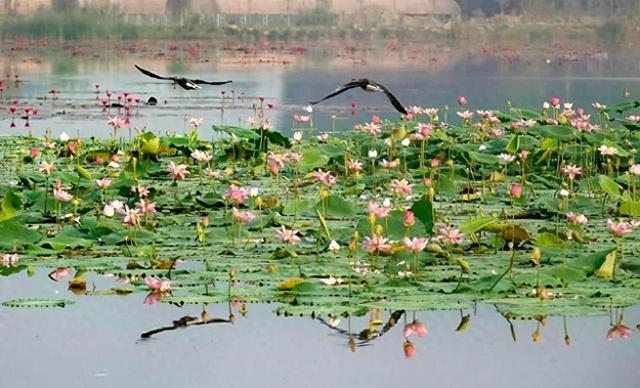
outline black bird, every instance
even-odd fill
[[[370,80],[364,78],[362,79],[352,79],[352,81],[345,84],[336,89],[327,96],[319,100],[310,102],[311,105],[314,105],[345,92],[345,91],[359,87],[366,92],[383,92],[387,97],[396,110],[405,115],[408,113],[404,107],[394,95],[386,88],[382,85]]]
[[[150,77],[163,80],[170,80],[186,90],[193,90],[200,89],[202,84],[211,85],[222,85],[233,82],[231,81],[226,81],[216,82],[206,81],[198,79],[190,79],[183,77],[168,77],[160,76],[149,71],[136,65],[135,66],[138,70],[144,74]]]

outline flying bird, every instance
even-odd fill
[[[152,78],[164,80],[170,80],[181,87],[186,90],[192,90],[201,89],[200,85],[204,84],[209,85],[222,85],[233,82],[231,81],[224,81],[218,82],[206,81],[198,79],[191,79],[183,77],[166,77],[155,74],[135,64],[135,66],[138,70],[144,74]]]
[[[331,98],[343,93],[348,90],[356,88],[360,88],[366,92],[383,92],[397,111],[405,115],[408,113],[404,107],[394,95],[386,88],[382,85],[370,80],[362,78],[364,79],[355,79],[341,86],[322,99],[310,102],[310,105],[314,105]]]

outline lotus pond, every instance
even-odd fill
[[[231,343],[229,328],[254,310],[274,313],[266,328],[284,324],[300,342],[313,324],[335,334],[335,344],[358,353],[396,334],[398,355],[411,358],[430,351],[422,344],[433,327],[457,333],[467,331],[480,311],[487,321],[486,331],[500,331],[509,342],[519,340],[518,327],[527,329],[526,342],[540,343],[546,331],[564,346],[572,344],[571,322],[588,316],[601,327],[601,339],[622,343],[635,336],[640,298],[640,263],[636,231],[640,223],[640,166],[635,159],[640,143],[640,102],[630,101],[606,105],[596,103],[587,111],[554,98],[537,111],[513,107],[505,111],[468,111],[462,98],[458,110],[410,108],[411,113],[395,122],[374,117],[352,129],[314,129],[312,111],[303,113],[289,137],[266,126],[262,100],[256,100],[253,127],[214,126],[204,138],[200,120],[190,120],[192,128],[179,133],[124,132],[122,117],[110,117],[113,136],[104,139],[49,135],[2,138],[0,236],[3,316],[39,317],[43,325],[52,313],[106,327],[102,308],[85,317],[78,305],[112,306],[120,298],[139,300],[161,315],[138,333],[140,347],[158,338],[170,338],[173,330],[210,326],[220,328],[223,344]],[[17,295],[13,286],[31,277],[40,284],[56,284],[55,296],[37,285]],[[251,339],[270,334],[253,322]],[[617,386],[634,386],[632,375],[624,375]],[[99,343],[121,333],[117,323]],[[197,341],[196,330],[185,330],[187,341]],[[46,329],[41,329],[61,347],[65,343]],[[28,333],[33,323],[14,331]],[[384,369],[385,356],[375,361]],[[160,353],[171,353],[167,342]]]

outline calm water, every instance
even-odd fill
[[[572,48],[515,48],[504,47],[453,49],[440,47],[436,49],[369,51],[356,54],[333,50],[309,50],[307,54],[291,55],[266,53],[246,55],[215,51],[199,55],[197,61],[183,62],[180,57],[168,59],[164,51],[142,54],[120,53],[116,59],[108,55],[75,57],[58,53],[42,58],[29,52],[13,54],[0,62],[5,74],[19,74],[22,84],[7,82],[3,112],[0,116],[1,133],[25,133],[24,120],[16,120],[17,128],[10,128],[11,118],[6,109],[11,100],[18,99],[24,105],[39,106],[39,115],[30,121],[32,133],[40,133],[50,127],[56,135],[61,132],[106,136],[109,132],[105,117],[118,113],[117,108],[104,112],[97,97],[104,98],[104,91],[128,92],[145,100],[154,95],[160,102],[159,106],[135,109],[131,126],[160,132],[185,130],[185,117],[205,118],[202,133],[207,134],[212,124],[245,125],[246,119],[254,114],[252,106],[260,95],[275,107],[266,114],[277,130],[286,131],[293,126],[293,114],[304,114],[303,107],[311,100],[324,96],[341,84],[355,77],[368,77],[386,85],[405,106],[439,107],[443,113],[445,105],[451,106],[453,116],[459,94],[467,97],[470,109],[506,109],[508,100],[515,105],[535,109],[552,95],[588,108],[595,101],[613,103],[621,100],[626,88],[634,99],[640,97],[640,53],[622,48],[607,50],[590,47],[576,50]],[[330,129],[335,114],[337,128],[350,128],[353,124],[370,120],[372,113],[395,119],[399,117],[382,94],[366,94],[359,90],[354,90],[317,106],[313,116],[316,128]],[[234,80],[234,84],[188,92],[146,77],[133,68],[134,62],[162,74],[176,74],[215,80]],[[61,91],[56,102],[40,100],[53,88]],[[100,95],[95,94],[95,83],[100,83]],[[357,109],[352,113],[351,102],[357,102]],[[225,101],[220,97],[225,90]]]
[[[346,337],[310,318],[277,318],[272,305],[251,305],[246,319],[235,310],[236,324],[221,323],[159,333],[150,340],[140,341],[141,333],[169,325],[187,315],[198,317],[203,306],[143,305],[144,295],[136,294],[124,297],[82,297],[71,294],[63,283],[53,283],[42,272],[29,279],[25,273],[0,280],[0,299],[31,298],[65,298],[78,302],[64,309],[0,309],[2,387],[238,387],[306,386],[311,387],[381,387],[414,385],[450,387],[639,387],[640,335],[636,330],[628,340],[606,341],[609,317],[567,318],[571,347],[564,344],[563,318],[549,318],[538,344],[531,341],[537,322],[514,322],[519,342],[513,343],[507,321],[490,306],[482,305],[472,314],[470,328],[462,334],[454,331],[460,319],[460,312],[419,312],[416,316],[428,326],[428,337],[414,340],[416,352],[412,360],[404,359],[401,323],[368,346],[350,352]],[[515,106],[536,107],[553,94],[587,107],[594,101],[618,102],[627,88],[636,99],[640,96],[640,53],[623,49],[592,55],[586,48],[574,55],[570,48],[526,50],[500,49],[467,51],[443,48],[372,51],[359,54],[313,50],[304,55],[287,55],[274,62],[272,53],[249,57],[216,52],[210,59],[186,62],[150,53],[71,57],[60,52],[41,57],[32,53],[3,53],[0,64],[5,74],[20,75],[21,83],[6,82],[0,122],[0,134],[43,133],[48,127],[55,133],[107,136],[110,132],[105,117],[118,113],[116,108],[104,113],[93,86],[99,82],[101,91],[129,92],[145,100],[154,95],[161,105],[136,109],[131,125],[156,131],[183,131],[186,117],[204,117],[203,135],[212,124],[237,124],[253,114],[252,106],[260,95],[275,107],[267,112],[276,129],[285,131],[292,127],[292,114],[303,114],[302,106],[354,77],[366,76],[386,85],[404,104],[430,107],[454,106],[457,95],[466,95],[471,108],[505,109],[508,99]],[[313,114],[316,127],[331,128],[331,115],[336,115],[338,128],[369,120],[372,113],[398,118],[382,96],[353,91],[318,106]],[[235,81],[232,87],[207,87],[191,93],[146,78],[133,68],[134,62],[161,73]],[[16,119],[17,128],[10,128],[11,118],[6,109],[13,98],[40,109],[26,129],[22,119]],[[227,305],[208,306],[210,318],[228,318]],[[640,322],[640,308],[626,310],[626,323],[633,327]],[[351,322],[354,333],[367,327],[366,317]],[[41,100],[53,88],[61,91],[59,101]],[[107,280],[93,277],[99,289]],[[351,102],[356,100],[358,109],[352,115]],[[338,327],[347,329],[346,319]],[[236,99],[229,98],[233,88]]]
[[[490,306],[479,305],[477,312],[464,311],[472,315],[469,328],[461,334],[454,331],[460,319],[460,312],[420,312],[415,316],[425,323],[429,331],[426,337],[413,339],[415,354],[411,360],[404,359],[402,325],[398,325],[366,347],[359,347],[353,354],[347,345],[347,338],[310,318],[285,318],[275,316],[273,305],[250,305],[245,319],[234,308],[235,324],[222,323],[163,332],[146,341],[140,340],[141,333],[171,325],[173,321],[188,315],[200,317],[201,306],[178,307],[165,304],[143,305],[143,294],[124,297],[78,297],[66,291],[66,284],[52,283],[43,272],[30,279],[23,274],[0,280],[0,295],[5,299],[23,297],[66,298],[77,302],[67,308],[49,310],[0,308],[0,331],[3,335],[3,350],[0,354],[0,363],[4,364],[2,386],[59,388],[80,387],[260,387],[304,385],[310,387],[383,387],[396,386],[489,387],[637,387],[640,382],[640,335],[636,332],[627,340],[606,341],[609,317],[569,318],[567,324],[572,346],[565,345],[562,318],[551,317],[543,328],[541,342],[533,343],[531,337],[537,322],[514,321],[518,341],[514,344],[506,320]],[[227,305],[208,306],[209,318],[228,318]],[[631,327],[640,322],[640,308],[626,310],[625,321]],[[366,328],[366,318],[352,321],[354,333]],[[338,328],[347,329],[347,321],[343,319]],[[95,279],[99,288],[104,280]]]

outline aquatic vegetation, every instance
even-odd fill
[[[149,292],[144,303],[227,303],[278,302],[277,314],[323,316],[336,325],[340,317],[361,316],[373,310],[406,311],[472,308],[477,301],[491,304],[509,320],[519,318],[534,319],[555,315],[606,315],[608,311],[640,303],[640,261],[634,235],[639,224],[640,201],[637,197],[638,124],[629,119],[640,103],[598,104],[594,116],[554,97],[539,112],[511,107],[508,111],[467,111],[468,102],[460,97],[460,124],[442,122],[435,108],[412,107],[399,123],[376,119],[357,128],[315,137],[311,116],[288,137],[264,126],[264,117],[257,111],[253,128],[214,126],[215,140],[200,140],[195,132],[183,135],[140,133],[129,141],[110,139],[53,138],[29,136],[2,140],[0,239],[0,275],[9,276],[24,271],[47,271],[52,282],[69,279],[69,290],[84,295],[124,295]],[[409,359],[415,351],[409,336],[425,337],[426,325],[415,320],[404,325],[404,353]],[[106,290],[86,290],[86,272],[125,282]],[[6,301],[5,306],[65,306],[67,301]],[[613,323],[608,338],[629,336],[630,331],[621,321]],[[203,124],[199,119],[190,119],[193,129]]]

